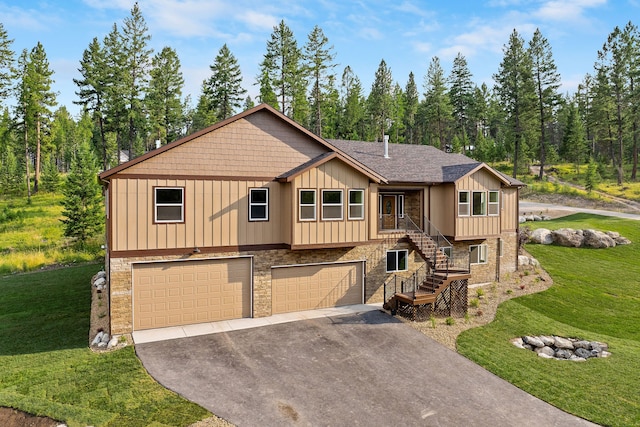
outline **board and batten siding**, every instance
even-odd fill
[[[499,209],[499,216],[472,216],[462,217],[458,215],[457,207],[458,195],[458,191],[490,191],[495,190],[500,191],[500,199],[502,199],[502,184],[494,175],[485,169],[481,169],[458,180],[456,184],[455,199],[456,206],[455,223],[455,235],[456,239],[477,238],[491,236],[498,236],[501,232],[501,221],[502,209]],[[469,198],[472,199],[471,193]],[[502,200],[500,202],[502,207]]]
[[[333,159],[315,168],[310,169],[302,173],[294,179],[291,193],[291,203],[293,223],[293,245],[338,244],[348,242],[364,242],[368,240],[368,213],[370,200],[369,195],[369,178],[337,159]],[[343,220],[322,220],[322,190],[343,190]],[[316,221],[300,221],[298,212],[299,200],[299,189],[316,189]],[[349,189],[364,189],[364,220],[348,220],[348,213]]]
[[[456,209],[455,205],[457,198],[454,184],[443,184],[432,186],[429,191],[430,205],[428,212],[430,217],[430,221],[444,236],[453,236],[455,232],[455,221],[454,221]]]
[[[501,225],[502,231],[516,231],[519,226],[518,198],[519,196],[517,187],[503,187],[501,195]]]
[[[181,176],[191,176],[276,177],[329,150],[290,126],[283,126],[282,121],[267,112],[258,112],[254,114],[202,135],[192,140],[132,166],[126,170],[126,174],[164,176],[168,175]]]
[[[111,198],[112,232],[111,251],[124,251],[247,245],[283,243],[283,225],[280,199],[281,188],[278,183],[271,181],[251,181],[179,179],[168,179],[118,178],[111,181]],[[185,190],[184,223],[154,223],[154,187],[181,187]],[[250,188],[269,188],[269,221],[261,221],[249,222],[248,217],[248,196]]]

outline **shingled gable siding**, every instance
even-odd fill
[[[366,242],[368,238],[367,228],[368,216],[360,220],[351,220],[348,216],[349,196],[348,189],[360,189],[365,191],[365,212],[367,208],[369,180],[366,176],[355,170],[338,159],[335,159],[304,172],[294,179],[292,188],[294,201],[291,205],[291,213],[293,220],[293,245],[306,245],[331,244],[357,242]],[[341,220],[322,220],[322,190],[342,190],[342,197],[343,203]],[[316,219],[312,221],[300,221],[299,214],[299,189],[316,190]]]
[[[211,176],[264,177],[276,177],[329,150],[292,127],[283,124],[281,120],[270,113],[262,111],[240,119],[130,167],[123,172],[127,174],[165,176],[169,174],[180,176],[188,175]]]
[[[271,267],[275,265],[286,265],[309,264],[323,262],[366,261],[365,303],[381,303],[384,296],[383,283],[389,275],[385,273],[386,249],[409,249],[410,253],[410,262],[408,275],[423,263],[420,257],[409,248],[406,243],[393,243],[387,246],[378,242],[349,248],[309,250],[294,250],[235,251],[216,253],[205,253],[168,256],[141,256],[125,258],[111,258],[110,293],[111,334],[131,333],[133,329],[132,322],[132,264],[138,262],[169,261],[235,257],[240,256],[253,256],[253,311],[254,317],[270,316],[272,307],[271,294]]]

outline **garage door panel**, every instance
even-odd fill
[[[134,330],[183,325],[193,323],[217,321],[251,316],[251,258],[233,258],[229,259],[184,261],[161,263],[139,264],[134,265],[133,278],[133,298]]]
[[[314,265],[274,268],[272,270],[272,310],[273,314],[362,303],[362,262],[349,263]]]

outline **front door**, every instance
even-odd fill
[[[382,229],[397,229],[397,217],[396,213],[397,195],[382,195]]]

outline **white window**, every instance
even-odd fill
[[[390,250],[386,252],[386,273],[392,272],[403,271],[408,271],[408,250]]]
[[[447,246],[445,247],[441,247],[439,248],[441,252],[445,254],[448,258],[451,258],[453,253],[453,249],[451,246]]]
[[[499,191],[489,191],[488,211],[488,215],[492,216],[496,216],[499,215],[499,206],[500,208],[499,199]]]
[[[302,188],[299,192],[299,217],[300,221],[316,221],[316,190],[302,190]]]
[[[343,190],[322,190],[322,220],[343,220]]]
[[[470,258],[470,264],[483,264],[487,263],[487,247],[486,243],[481,245],[473,245],[469,246]]]
[[[459,191],[458,194],[458,216],[469,216],[470,214],[470,208],[469,191]]]
[[[268,188],[253,188],[249,190],[249,221],[268,221]]]
[[[155,222],[160,223],[165,223],[184,222],[184,188],[168,188],[156,187],[154,190],[154,200]]]
[[[359,220],[364,219],[364,190],[349,190],[348,215],[348,220]]]
[[[472,216],[485,216],[487,211],[486,196],[486,192],[482,191],[474,191],[472,195]]]

